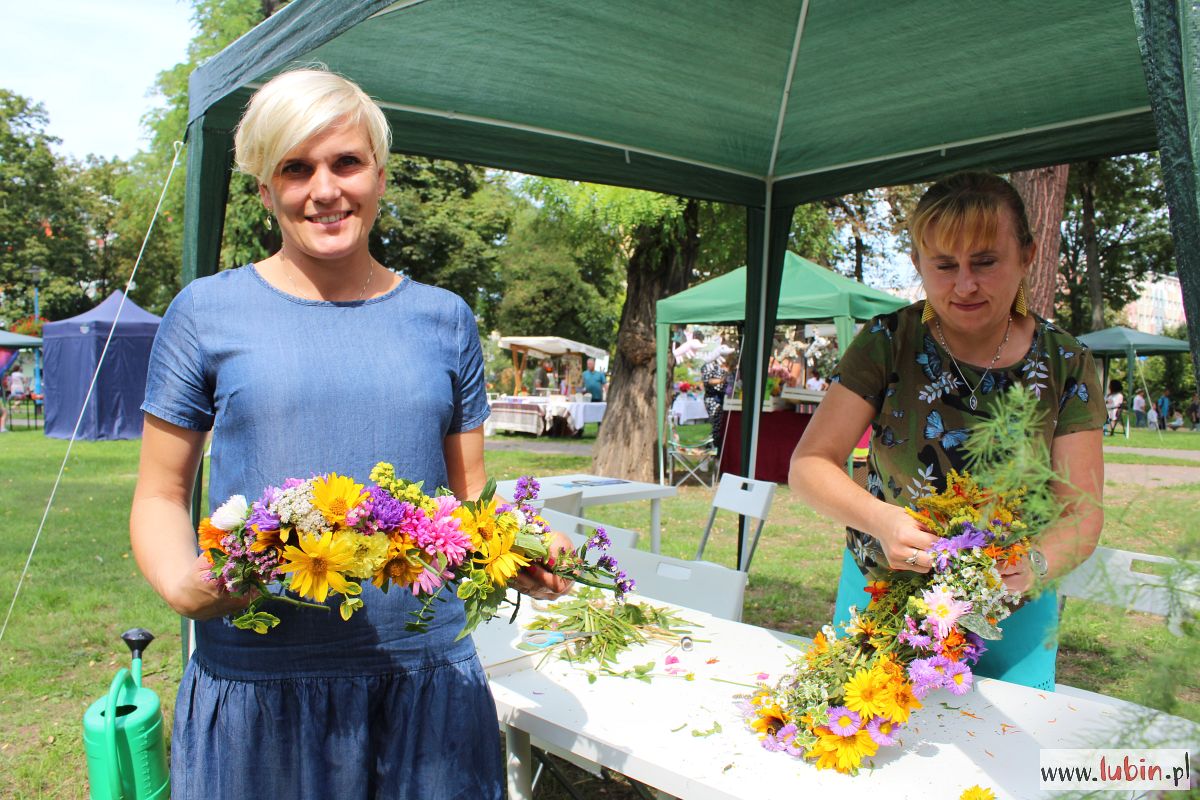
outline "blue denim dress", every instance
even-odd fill
[[[143,411],[188,430],[213,430],[208,494],[213,508],[235,493],[254,500],[266,486],[333,470],[365,483],[377,461],[393,462],[398,476],[424,481],[427,491],[448,483],[442,443],[447,435],[477,428],[488,415],[481,349],[473,313],[456,294],[405,279],[391,293],[360,302],[325,302],[297,298],[271,287],[251,265],[192,282],[174,299],[162,322],[152,352]],[[403,629],[417,603],[408,592],[381,592],[368,584],[362,593],[366,606],[346,622],[338,614],[271,605],[281,624],[265,636],[236,629],[225,618],[197,623],[197,651],[187,666],[177,698],[172,746],[174,798],[260,797],[319,798],[501,798],[503,775],[495,708],[471,640],[453,641],[464,622],[462,607],[451,592],[427,634],[412,634]]]

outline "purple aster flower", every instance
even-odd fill
[[[775,736],[784,746],[785,751],[791,756],[798,757],[804,753],[803,748],[795,743],[795,738],[799,728],[793,723],[789,723],[781,728]]]
[[[932,544],[928,549],[930,555],[933,563],[933,568],[938,572],[943,572],[948,569],[951,559],[958,549],[953,540],[939,539]]]
[[[870,720],[867,726],[867,730],[870,736],[875,743],[881,746],[892,746],[898,742],[894,732],[900,728],[898,724],[889,719],[877,716]]]
[[[247,519],[247,526],[257,526],[259,530],[278,530],[280,523],[279,517],[270,511],[270,505],[276,502],[282,493],[282,488],[268,486],[264,491],[262,496],[253,503],[250,514]]]
[[[913,693],[917,698],[922,699],[932,690],[941,687],[943,679],[942,673],[933,667],[933,658],[919,659],[912,661],[908,668],[908,676],[913,685]]]
[[[931,637],[927,635],[920,633],[915,622],[911,616],[905,616],[905,622],[906,628],[898,634],[897,638],[902,642],[916,649],[928,649],[932,642]]]
[[[370,504],[372,508],[371,517],[376,528],[383,531],[390,531],[399,527],[408,513],[404,507],[406,505],[412,505],[398,501],[385,490],[378,486],[372,486],[368,491]]]
[[[843,737],[854,736],[862,727],[862,720],[859,714],[842,705],[828,709],[828,723],[831,731]]]
[[[977,662],[983,653],[985,653],[988,649],[982,637],[972,632],[966,632],[966,638],[967,642],[963,649],[963,657],[966,662],[973,664]]]
[[[962,550],[978,547],[984,547],[987,543],[987,538],[984,531],[980,530],[970,523],[963,523],[961,533],[949,540],[951,544],[955,545],[957,549]]]
[[[307,482],[305,480],[296,478],[287,478],[280,488],[281,490],[285,490],[301,486]]]
[[[963,695],[970,691],[973,680],[972,672],[966,664],[959,662],[949,662],[945,668],[943,684],[949,691],[956,695]]]

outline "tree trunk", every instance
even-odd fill
[[[683,214],[682,224],[670,230],[666,224],[640,226],[633,234],[634,248],[627,266],[626,300],[622,312],[608,395],[608,404],[594,449],[592,471],[599,475],[651,482],[656,480],[655,372],[656,368],[655,304],[658,300],[684,289],[695,265],[698,252],[698,201],[689,200]]]
[[[1036,244],[1036,255],[1027,280],[1028,307],[1043,317],[1052,319],[1055,315],[1056,290],[1058,285],[1061,233],[1069,165],[1063,164],[1011,174],[1012,183],[1024,201]]]
[[[1080,184],[1082,211],[1081,235],[1084,243],[1085,263],[1089,298],[1091,306],[1091,330],[1095,332],[1104,328],[1104,307],[1097,238],[1095,226],[1095,200],[1096,178],[1099,165],[1097,161],[1087,161],[1083,166],[1083,172]]]

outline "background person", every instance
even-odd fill
[[[209,564],[198,552],[189,513],[192,483],[211,428],[210,507],[237,493],[252,497],[287,478],[335,471],[364,483],[378,460],[394,462],[398,476],[452,489],[462,499],[477,497],[485,482],[482,424],[488,413],[482,353],[473,314],[457,295],[398,276],[370,257],[367,243],[385,187],[390,130],[382,113],[356,85],[325,71],[298,70],[276,76],[255,93],[235,134],[237,166],[258,180],[262,203],[278,221],[283,247],[265,260],[191,282],[171,303],[156,337],[148,372],[141,462],[130,522],[134,555],[147,580],[174,610],[197,621],[197,647],[179,686],[171,751],[173,798],[402,797],[429,799],[502,798],[504,782],[494,704],[470,638],[453,641],[464,622],[463,606],[451,592],[425,634],[404,630],[419,602],[409,592],[361,586],[365,607],[352,617],[272,606],[282,624],[265,636],[237,629],[221,618],[245,606],[249,598],[228,595],[204,577]],[[554,597],[568,585],[539,569],[520,574],[518,587],[534,596]]]
[[[1188,407],[1187,418],[1192,430],[1196,431],[1200,429],[1200,392],[1194,394]]]
[[[828,389],[828,385],[817,369],[814,369],[806,382],[806,389],[813,391],[824,391]]]
[[[1107,414],[1107,421],[1106,430],[1109,435],[1115,435],[1120,423],[1120,418],[1124,405],[1124,398],[1121,381],[1113,379],[1109,383],[1108,392],[1105,397],[1105,406]]]
[[[586,369],[582,374],[582,379],[584,391],[588,393],[592,402],[603,402],[606,379],[605,373],[595,369],[596,363],[595,358],[588,358],[586,362]]]
[[[1095,547],[1103,521],[1101,431],[1105,418],[1100,392],[1085,390],[1098,373],[1091,355],[1074,338],[1026,309],[1023,286],[1036,250],[1021,198],[1007,182],[987,173],[962,173],[938,182],[927,191],[911,217],[912,259],[929,299],[876,319],[862,329],[845,353],[828,391],[792,456],[789,484],[815,510],[848,526],[834,623],[848,622],[850,605],[865,606],[867,576],[886,578],[892,571],[930,571],[928,549],[936,538],[902,510],[923,494],[944,490],[947,471],[966,468],[963,444],[976,421],[986,417],[992,400],[1009,385],[1036,386],[1039,406],[1046,411],[1042,427],[1029,433],[1045,439],[1054,468],[1071,479],[1053,487],[1067,511],[1037,537],[1031,554],[1002,573],[1010,591],[1028,594],[1040,582],[1062,576],[1087,557]],[[975,673],[1053,691],[1058,605],[1054,591],[1029,600],[1002,624],[1004,639],[990,643]],[[873,426],[866,490],[845,474],[846,459],[867,425]]]
[[[1171,407],[1170,392],[1168,388],[1164,388],[1157,402],[1158,417],[1160,426],[1165,426],[1166,422],[1170,419]]]
[[[549,389],[556,386],[554,371],[552,363],[549,359],[544,359],[535,371],[533,383],[535,390],[540,389]]]
[[[712,440],[715,447],[719,449],[723,443],[723,403],[731,376],[727,355],[717,357],[705,364],[701,371],[701,379],[704,386],[704,405],[709,415],[709,419],[712,430]]]
[[[1132,406],[1135,416],[1135,425],[1140,428],[1146,426],[1146,413],[1147,403],[1144,391],[1140,389],[1136,391],[1132,402]]]

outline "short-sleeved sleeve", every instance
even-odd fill
[[[874,318],[856,336],[844,353],[830,380],[842,385],[869,402],[878,411],[881,407],[889,376],[894,371],[893,336],[897,326],[895,313]]]
[[[1055,437],[1083,431],[1101,429],[1107,417],[1102,388],[1097,381],[1098,370],[1090,350],[1076,345],[1079,349],[1078,356],[1067,359],[1060,354],[1061,368],[1065,370],[1060,401],[1060,410],[1054,433]]]
[[[464,301],[458,304],[459,315],[457,327],[459,335],[460,353],[454,407],[448,431],[453,434],[472,430],[482,425],[490,414],[488,401],[482,348],[474,315]]]
[[[141,407],[143,411],[170,423],[189,430],[203,431],[212,429],[215,414],[213,389],[206,375],[205,360],[197,329],[191,287],[185,287],[173,301],[164,316],[154,339],[148,367],[145,400]]]

